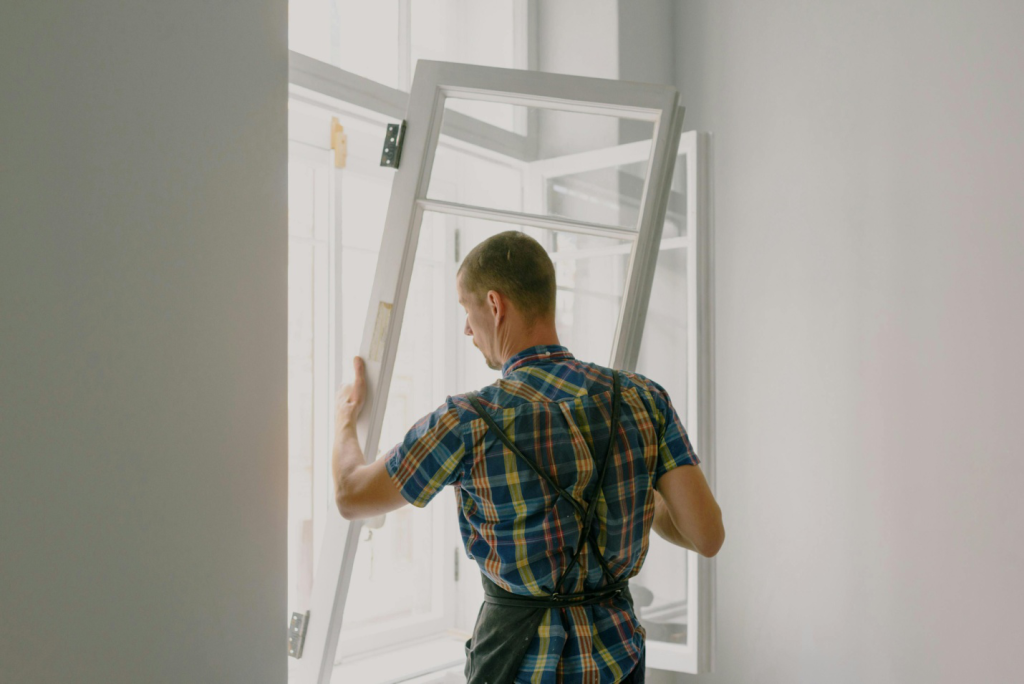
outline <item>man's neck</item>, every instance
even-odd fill
[[[536,327],[525,334],[509,341],[504,345],[502,363],[506,363],[509,359],[530,348],[540,346],[560,346],[561,344],[553,325]]]

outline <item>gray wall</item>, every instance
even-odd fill
[[[286,5],[271,1],[135,3],[95,0],[87,2],[7,2],[0,25],[0,439],[0,682],[276,683],[285,681],[286,350]]]
[[[1017,682],[1024,634],[1024,481],[1024,359],[1024,173],[1024,5],[1008,2],[824,2],[712,0],[685,3],[677,9],[677,76],[688,111],[687,128],[714,132],[717,252],[718,490],[729,535],[718,561],[718,672],[704,681],[724,684]]]

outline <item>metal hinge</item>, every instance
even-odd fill
[[[297,659],[301,658],[309,620],[310,613],[307,611],[303,614],[296,612],[292,614],[288,632],[288,655]]]
[[[337,117],[332,117],[331,122],[331,130],[330,134],[331,148],[334,152],[334,163],[336,168],[345,168],[347,160],[347,136],[344,131],[344,127],[340,123]]]
[[[398,169],[406,127],[406,123],[404,120],[399,124],[388,124],[380,165],[383,166]]]

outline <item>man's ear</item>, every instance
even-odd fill
[[[496,323],[500,322],[505,317],[506,311],[506,302],[504,297],[497,291],[491,290],[487,292],[487,300],[489,311],[494,318]]]

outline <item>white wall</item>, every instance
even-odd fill
[[[0,23],[0,432],[0,682],[282,683],[285,678],[286,354],[286,6],[282,1],[133,3],[93,0],[87,3],[23,2],[6,5]]]
[[[1024,333],[1024,161],[1024,4],[1005,2],[823,2],[688,1],[677,10],[677,75],[688,111],[687,128],[714,132],[717,253],[718,490],[729,535],[718,560],[718,671],[704,681],[729,684],[1018,682],[1024,626],[1024,478],[1022,400]]]

